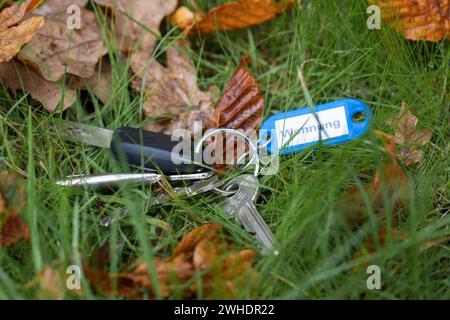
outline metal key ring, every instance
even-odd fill
[[[218,128],[210,131],[205,134],[195,145],[194,152],[199,153],[204,142],[210,138],[218,133],[230,133],[236,136],[240,136],[245,140],[252,150],[253,156],[249,163],[242,168],[246,169],[253,162],[255,162],[255,166],[254,175],[256,178],[259,174],[260,170],[260,161],[257,147],[250,138],[243,133],[239,131],[234,129],[224,128]],[[241,156],[239,160],[243,157]]]

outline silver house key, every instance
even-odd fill
[[[237,177],[228,183],[223,189],[227,192],[233,190],[237,190],[234,194],[226,198],[221,204],[226,213],[230,216],[234,216],[238,222],[244,227],[247,232],[254,233],[256,238],[266,252],[267,251],[271,252],[275,255],[279,255],[279,251],[275,247],[275,238],[270,229],[260,215],[254,203],[258,195],[258,180],[254,175],[246,174]]]

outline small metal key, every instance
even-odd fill
[[[206,193],[215,189],[223,185],[224,182],[215,175],[214,175],[206,179],[195,182],[189,186],[173,188],[173,193],[178,197],[190,198],[200,194]],[[163,194],[159,194],[154,197],[152,202],[155,205],[170,201],[172,198],[170,194],[165,193]]]
[[[234,216],[239,223],[250,233],[254,233],[256,238],[265,250],[270,251],[275,255],[279,254],[275,244],[276,243],[275,238],[270,229],[260,215],[254,203],[258,195],[259,184],[257,179],[254,175],[246,174],[237,177],[224,186],[224,190],[228,192],[229,191],[237,188],[237,191],[232,195],[226,198],[221,204],[226,213],[230,216]]]

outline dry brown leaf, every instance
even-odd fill
[[[55,82],[61,79],[66,72],[70,74],[85,78],[89,78],[93,76],[95,72],[95,67],[100,58],[108,52],[102,41],[102,36],[95,13],[84,8],[81,8],[81,20],[82,24],[80,30],[72,30],[67,27],[67,15],[66,11],[67,7],[56,1],[46,3],[33,13],[45,15],[45,24],[36,34],[34,38],[20,50],[18,57],[21,61],[33,67],[47,80]]]
[[[138,53],[134,56],[136,65],[142,66],[141,70],[137,71],[138,78],[133,82],[133,87],[139,91],[143,90],[145,96],[144,107],[143,105],[145,118],[167,116],[172,117],[168,120],[158,121],[153,124],[146,127],[147,130],[154,131],[163,131],[169,134],[176,129],[187,129],[194,133],[194,121],[201,121],[206,125],[210,118],[213,111],[211,94],[200,90],[197,84],[196,70],[191,60],[187,54],[181,51],[186,45],[183,41],[178,41],[179,48],[171,47],[167,49],[167,68],[163,66],[158,62],[154,61],[148,66],[148,70],[144,69],[147,63],[146,54],[142,54]]]
[[[27,224],[21,219],[20,215],[24,208],[26,203],[26,198],[24,188],[19,178],[6,172],[0,172],[0,246],[10,246],[22,239],[29,240],[29,232]]]
[[[257,132],[262,122],[264,107],[264,99],[255,78],[248,69],[247,64],[250,58],[246,57],[241,62],[228,83],[224,93],[215,109],[211,120],[209,124],[209,128],[229,128],[241,131],[248,136],[256,143],[257,137]],[[244,154],[246,146],[242,144],[236,144],[234,138],[231,138],[225,142],[225,138],[216,141],[213,143],[221,143],[226,145],[216,151],[215,158],[217,160],[221,159],[222,163],[230,164],[235,163],[239,155]],[[225,172],[228,170],[226,166],[220,165],[215,165],[216,169],[221,172]],[[234,150],[234,152],[229,152],[226,150]]]
[[[62,110],[69,108],[76,100],[76,91],[70,89],[64,88],[63,84],[58,82],[50,82],[44,79],[38,74],[35,71],[18,61],[13,60],[7,63],[0,64],[0,79],[12,90],[16,90],[23,89],[30,94],[33,98],[42,103],[45,108],[51,112],[56,111],[61,111],[60,107],[62,104]]]
[[[39,14],[45,15],[49,14],[66,12],[69,7],[73,5],[75,5],[79,7],[85,7],[89,0],[45,0],[44,4],[39,8],[40,12]]]
[[[290,0],[274,1],[276,0],[241,0],[233,2],[228,2],[214,8],[209,11],[199,20],[198,15],[194,14],[193,17],[185,12],[183,8],[177,9],[182,11],[178,16],[178,25],[184,29],[190,27],[190,32],[210,33],[210,32],[240,29],[257,25],[272,19],[283,12],[292,5],[294,1]]]
[[[175,249],[172,255],[176,256],[182,253],[194,251],[195,247],[204,239],[213,240],[222,230],[222,226],[218,224],[210,223],[212,224],[206,224],[194,229],[183,237]]]
[[[0,13],[0,32],[20,22],[24,16],[26,12],[35,7],[36,3],[35,4],[32,0],[28,0],[23,3],[19,5],[20,4],[14,4],[4,9]]]
[[[250,130],[256,130],[261,126],[264,108],[264,99],[255,78],[248,69],[247,64],[250,58],[244,58],[228,83],[223,95],[214,111],[214,115],[210,124],[210,128],[225,128],[238,129],[243,130],[246,134]]]
[[[198,281],[193,281],[194,277],[199,276],[203,292],[206,297],[232,298],[237,296],[243,286],[254,285],[258,282],[257,273],[251,267],[256,257],[255,253],[251,250],[235,251],[222,235],[222,227],[217,224],[207,224],[193,230],[181,239],[171,258],[164,260],[158,259],[154,260],[161,297],[168,297],[175,292],[180,292],[180,285],[184,287],[181,293],[183,297],[188,298],[194,297],[198,291],[197,285]],[[131,271],[112,274],[101,270],[85,267],[85,274],[94,288],[106,295],[120,295],[126,298],[142,298],[145,293],[151,298],[155,298],[154,287],[146,262],[140,262]],[[217,296],[215,289],[217,285],[221,288],[225,284],[226,289]],[[113,289],[112,280],[117,281],[117,290]],[[192,282],[189,286],[185,286],[188,282]],[[197,272],[202,272],[200,276]]]
[[[146,0],[94,0],[100,5],[110,7],[114,9],[115,15],[115,28],[117,35],[117,44],[123,51],[133,53],[138,52],[145,63],[141,65],[132,64],[132,68],[135,73],[144,66],[151,57],[157,41],[160,35],[159,27],[163,19],[168,15],[174,11],[177,5],[177,0],[154,0],[150,1]],[[141,59],[132,57],[132,62]]]
[[[404,35],[408,40],[413,40],[439,41],[445,38],[450,39],[450,0],[369,0],[370,3],[380,6],[383,20],[385,20]]]
[[[7,247],[12,245],[22,239],[29,240],[30,238],[28,226],[19,215],[11,215],[2,226],[0,244],[0,246],[4,246]]]
[[[395,142],[394,138],[379,131],[386,144],[386,148],[390,158],[390,163],[383,165],[381,169],[377,170],[373,181],[364,186],[364,190],[369,198],[371,207],[380,219],[384,219],[386,206],[384,194],[388,194],[390,206],[395,213],[399,208],[403,206],[409,194],[409,184],[407,176],[398,162],[396,152]],[[357,225],[367,219],[367,210],[364,199],[359,188],[356,186],[346,192],[338,203],[336,208],[337,212],[341,213],[350,225]],[[391,225],[396,225],[397,220],[395,218]]]
[[[21,24],[16,27],[11,27],[1,32],[0,33],[0,63],[9,61],[17,55],[23,45],[30,41],[38,30],[43,26],[44,22],[44,17],[33,17],[21,23]]]
[[[96,67],[95,73],[92,77],[88,78],[82,78],[75,76],[67,77],[65,82],[67,87],[74,90],[79,90],[89,88],[91,89],[93,94],[102,102],[105,104],[108,102],[113,95],[113,78],[112,67],[110,62],[108,58],[103,57],[99,62]]]
[[[104,103],[106,104],[109,100],[113,94],[113,80],[112,67],[109,61],[105,59],[100,63],[98,64],[96,74],[88,80],[89,85],[92,89],[94,94]]]
[[[412,166],[418,163],[423,159],[424,152],[418,149],[430,141],[432,134],[431,130],[427,129],[417,129],[418,118],[412,114],[407,105],[403,102],[399,114],[387,120],[387,123],[393,127],[395,134],[395,142],[401,146],[399,157],[407,166]]]
[[[41,17],[33,17],[26,20],[15,26],[13,26],[21,21],[27,11],[33,9],[37,4],[29,0],[20,5],[15,4],[3,10],[0,14],[0,63],[9,61],[16,56],[22,46],[31,40],[35,34],[44,24],[44,19]]]
[[[195,248],[193,254],[193,263],[196,269],[205,269],[211,267],[217,259],[218,252],[214,243],[207,239],[204,239],[198,243]]]

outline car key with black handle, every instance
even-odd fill
[[[61,133],[63,137],[70,141],[79,142],[94,146],[105,148],[110,148],[116,160],[131,167],[138,168],[142,168],[147,171],[154,172],[160,170],[166,174],[180,174],[204,172],[209,170],[200,164],[194,164],[192,159],[179,159],[178,163],[173,163],[172,156],[181,156],[172,154],[173,148],[181,142],[171,140],[171,136],[161,133],[157,133],[135,128],[120,128],[113,131],[106,129],[62,120],[56,123],[55,128]]]

